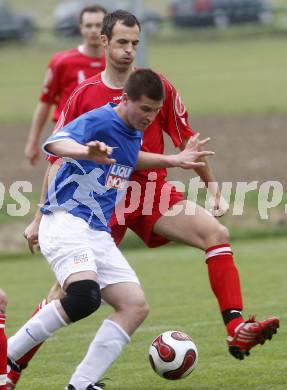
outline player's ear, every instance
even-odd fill
[[[122,97],[121,101],[126,104],[128,102],[129,98],[127,94],[127,93],[124,92],[122,96]]]
[[[104,34],[103,33],[100,37],[102,45],[104,48],[107,48],[108,44],[108,37]]]
[[[83,24],[81,23],[79,23],[79,28],[81,35],[83,35],[83,31],[84,27],[83,29]]]

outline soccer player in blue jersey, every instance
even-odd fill
[[[162,106],[164,91],[160,77],[149,69],[141,69],[132,73],[125,85],[122,99],[119,105],[108,104],[103,107],[89,112],[81,116],[50,137],[43,146],[48,152],[64,158],[65,162],[61,167],[50,187],[42,210],[43,214],[39,232],[39,241],[41,249],[66,294],[63,298],[50,302],[26,323],[9,341],[8,351],[10,359],[17,360],[32,348],[45,340],[62,327],[87,317],[98,309],[102,299],[115,308],[115,312],[104,320],[89,348],[88,352],[72,376],[66,390],[80,390],[103,389],[102,385],[99,381],[102,375],[117,358],[135,330],[143,321],[148,313],[148,305],[136,274],[116,246],[110,235],[109,220],[118,201],[125,192],[126,184],[134,168],[149,161],[152,165],[156,156],[142,152],[138,159],[144,129],[151,124]],[[213,153],[199,150],[206,140],[202,140],[195,146],[196,150],[191,152],[196,159]],[[159,165],[163,157],[159,155]]]

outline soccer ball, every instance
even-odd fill
[[[149,351],[149,358],[151,366],[156,373],[162,377],[171,380],[177,380],[185,377],[191,373],[196,367],[198,359],[198,353],[197,348],[191,337],[180,331],[166,331],[155,338],[151,344]]]

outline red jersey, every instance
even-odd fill
[[[190,138],[194,133],[188,122],[188,115],[184,105],[181,100],[179,95],[173,85],[160,74],[165,90],[165,97],[163,105],[160,111],[153,122],[145,131],[141,150],[148,152],[162,154],[164,153],[164,138],[163,131],[168,134],[176,147],[180,146],[184,140]],[[110,102],[119,103],[123,92],[123,88],[110,88],[104,83],[100,73],[82,83],[71,95],[61,116],[56,126],[56,131],[82,114],[91,110],[102,106]],[[137,177],[146,179],[149,172],[156,171],[158,178],[164,178],[167,174],[166,169],[160,169],[138,170],[132,175]],[[47,159],[52,162],[56,159],[50,156]]]
[[[99,58],[92,57],[82,54],[80,48],[74,48],[66,51],[55,53],[50,61],[44,82],[42,93],[40,97],[40,101],[56,105],[52,120],[57,121],[69,97],[74,89],[85,80],[101,72],[105,67],[105,57],[104,55]]]

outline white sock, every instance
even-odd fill
[[[60,315],[57,309],[54,300],[52,302],[43,307],[38,313],[27,321],[13,336],[8,339],[8,356],[15,361],[20,358],[29,351],[35,346],[42,342],[51,336],[54,332],[62,327],[67,325]]]
[[[86,355],[75,371],[69,383],[73,385],[78,390],[85,390],[88,385],[96,383],[100,379],[102,375],[120,355],[123,349],[130,341],[130,337],[120,325],[113,321],[106,319],[103,322],[90,346]]]

